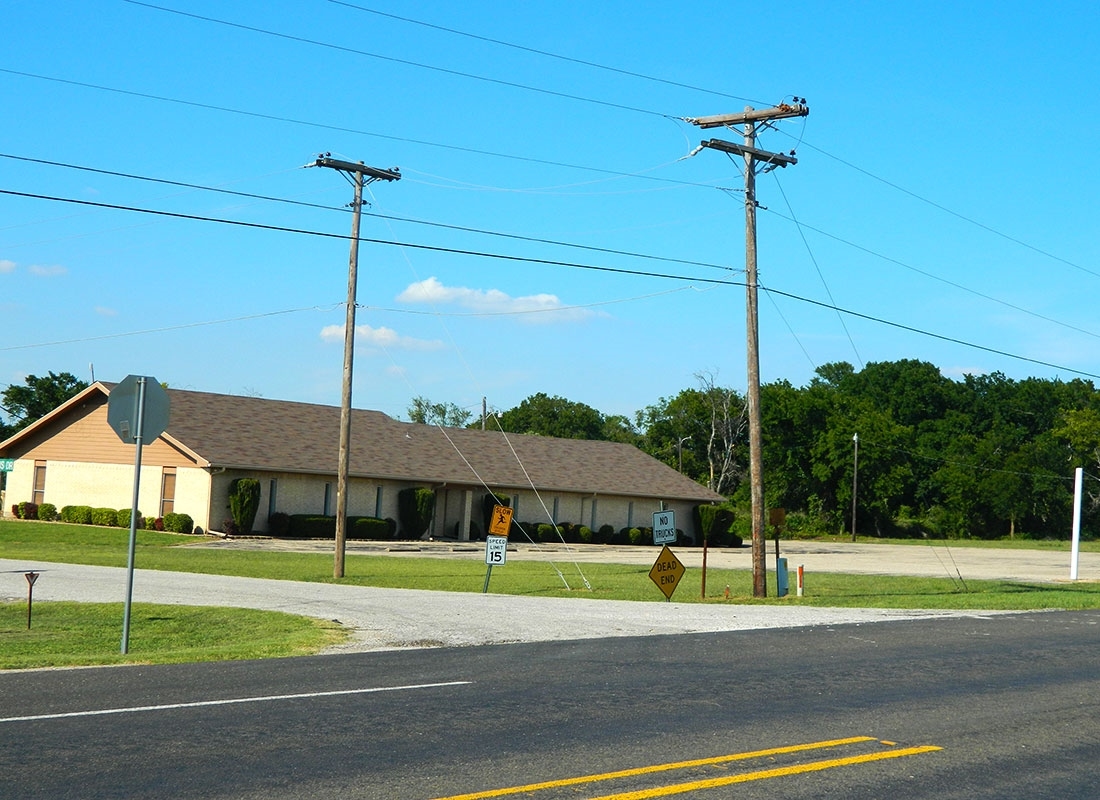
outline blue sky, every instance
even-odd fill
[[[766,107],[805,96],[812,113],[761,133],[760,148],[797,153],[798,165],[758,176],[760,298],[761,380],[807,384],[822,363],[918,359],[934,362],[949,377],[1000,371],[1011,377],[1100,378],[1100,270],[1094,244],[1100,115],[1091,93],[1099,75],[1096,9],[1087,3],[739,3],[398,2],[378,0],[239,3],[169,0],[150,5],[112,0],[50,5],[12,0],[0,7],[0,108],[0,387],[52,370],[117,382],[129,373],[150,375],[177,388],[339,405],[352,189],[334,170],[301,168],[319,153],[401,170],[400,182],[372,184],[361,236],[410,246],[365,242],[360,250],[354,405],[404,417],[411,397],[505,410],[538,391],[626,415],[698,383],[698,373],[742,391],[745,385],[744,211],[740,165],[714,149],[684,158],[705,137],[740,141],[740,131],[701,131],[680,119]],[[38,195],[244,223],[250,227],[42,199]],[[220,193],[168,181],[287,201]]]

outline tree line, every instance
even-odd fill
[[[1020,537],[1065,539],[1071,531],[1074,468],[1083,467],[1086,475],[1081,534],[1094,539],[1100,532],[1100,398],[1091,381],[1029,378],[1015,381],[998,372],[950,380],[933,364],[914,359],[867,364],[859,371],[846,361],[822,365],[805,387],[779,381],[761,386],[765,499],[769,508],[785,507],[789,527],[812,533],[841,533],[855,530],[864,535],[983,538]],[[452,403],[414,398],[407,411],[412,422],[569,438],[626,442],[725,496],[747,519],[749,505],[747,421],[743,396],[701,372],[697,384],[626,416],[607,415],[585,404],[542,393],[533,394],[513,408],[483,418]],[[66,372],[27,377],[24,385],[12,384],[0,394],[0,440],[9,437],[80,391],[88,385]]]
[[[867,364],[859,371],[846,361],[822,365],[808,385],[796,387],[784,380],[766,384],[761,389],[765,499],[769,508],[785,507],[789,527],[809,533],[840,533],[855,530],[860,534],[885,537],[980,538],[1023,537],[1065,539],[1071,534],[1074,468],[1086,469],[1082,535],[1094,539],[1100,532],[1100,480],[1089,472],[1100,474],[1100,394],[1089,380],[1011,379],[998,372],[950,380],[933,364],[914,359]],[[603,414],[587,405],[540,393],[489,419],[485,427],[508,432],[627,442],[729,498],[747,519],[749,505],[747,429],[744,398],[734,390],[717,385],[710,374],[700,374],[697,385],[637,411],[633,418]],[[419,397],[408,410],[412,421],[480,428],[482,420],[450,403],[432,404]],[[434,405],[442,414],[420,413]]]

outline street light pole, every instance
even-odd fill
[[[677,446],[678,460],[678,471],[682,473],[682,443],[692,438],[691,435],[679,438]]]
[[[398,169],[385,170],[367,166],[362,162],[354,163],[331,158],[327,155],[320,155],[313,163],[305,166],[331,168],[349,176],[354,187],[353,214],[348,273],[348,289],[346,305],[340,427],[337,472],[337,498],[335,514],[334,578],[344,578],[345,568],[346,535],[350,454],[352,381],[357,289],[358,251],[363,187],[377,180],[396,181],[401,177]]]

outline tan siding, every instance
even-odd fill
[[[95,402],[96,398],[89,397],[87,402],[53,425],[47,426],[28,439],[21,450],[8,457],[34,458],[38,460],[80,462],[107,464],[134,464],[135,450],[133,445],[123,443],[107,423],[107,402]],[[194,466],[196,462],[159,437],[142,448],[142,464],[160,466]]]

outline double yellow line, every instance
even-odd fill
[[[861,736],[766,749],[693,760],[676,762],[530,784],[439,798],[435,800],[484,800],[518,794],[690,768],[715,765],[778,755],[797,753],[876,741],[874,737]],[[592,800],[642,800],[772,778],[815,772],[840,767],[916,755],[941,750],[936,746],[917,746],[879,751],[840,758],[834,758],[781,767],[598,797]],[[893,749],[893,743],[880,743]]]

